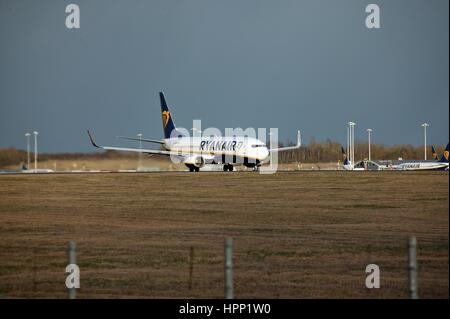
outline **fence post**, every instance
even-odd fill
[[[188,290],[191,290],[192,288],[193,269],[194,252],[194,248],[192,245],[190,248],[190,253],[189,270],[189,277],[188,286]]]
[[[417,242],[416,237],[410,237],[408,241],[408,262],[409,284],[409,290],[411,299],[418,299],[418,282],[417,275],[418,271],[417,260],[417,254],[416,250],[417,246]]]
[[[76,245],[74,241],[70,241],[69,243],[68,250],[68,263],[71,264],[76,264]],[[68,295],[69,299],[76,299],[76,288],[68,288]]]
[[[233,289],[233,264],[232,260],[233,256],[233,242],[232,238],[226,238],[225,240],[224,251],[224,262],[225,284],[225,299],[232,299],[234,298]]]

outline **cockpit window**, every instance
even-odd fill
[[[253,143],[252,148],[265,147],[265,145],[263,144],[254,144]]]

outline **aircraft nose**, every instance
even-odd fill
[[[259,153],[261,160],[262,160],[266,159],[269,155],[269,152],[267,148],[265,146],[264,148],[260,148],[260,155]]]

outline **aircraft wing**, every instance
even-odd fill
[[[175,152],[160,150],[143,149],[139,148],[128,148],[118,147],[104,146],[98,145],[94,140],[89,130],[87,130],[91,144],[95,147],[107,150],[111,150],[129,152],[133,152],[149,154],[155,154],[169,156],[177,156],[182,157],[187,156],[190,154],[188,153],[179,152]]]
[[[299,129],[297,136],[297,144],[295,146],[283,147],[279,148],[269,149],[270,152],[277,152],[290,150],[297,149],[301,147],[301,134]]]
[[[121,136],[117,136],[117,138],[125,139],[130,140],[138,141],[147,142],[151,143],[164,144],[164,141],[159,140],[155,140],[142,138],[129,137]]]

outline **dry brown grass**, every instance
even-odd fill
[[[0,297],[31,297],[66,298],[64,269],[67,263],[67,245],[70,239],[76,241],[81,277],[80,298],[141,297],[160,298],[221,298],[223,294],[223,241],[226,236],[234,237],[235,293],[237,298],[407,298],[406,240],[411,234],[418,237],[418,248],[420,297],[448,298],[448,211],[449,205],[448,172],[293,172],[262,175],[255,173],[190,173],[18,175],[0,175]],[[381,289],[365,289],[365,266],[374,262],[381,267]],[[195,247],[193,289],[188,291],[189,247]]]

